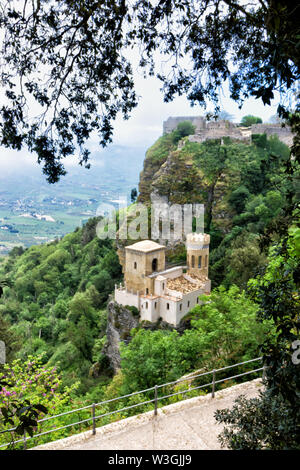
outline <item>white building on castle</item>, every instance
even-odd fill
[[[115,286],[115,301],[122,305],[135,306],[140,312],[141,320],[156,321],[161,317],[164,321],[176,326],[189,310],[199,302],[199,294],[210,294],[211,283],[208,278],[209,248],[210,237],[206,234],[191,233],[187,235],[186,247],[187,251],[187,266],[177,266],[165,270],[165,253],[166,247],[150,240],[146,240],[135,243],[125,248],[124,285]]]

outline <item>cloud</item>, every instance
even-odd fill
[[[141,96],[139,102],[138,107],[134,109],[129,120],[125,121],[119,116],[114,125],[115,130],[113,140],[118,145],[133,145],[149,147],[162,133],[163,122],[170,116],[196,116],[203,115],[209,110],[213,109],[204,110],[198,106],[192,107],[187,99],[183,96],[175,98],[172,102],[166,103],[163,100],[163,94],[160,90],[161,86],[161,82],[157,79],[153,77],[145,79],[136,73],[135,79],[137,94]],[[261,117],[264,121],[268,121],[271,115],[275,114],[279,100],[279,94],[273,102],[271,106],[264,106],[262,102],[253,98],[247,99],[240,110],[238,104],[229,97],[228,84],[223,87],[224,91],[221,95],[221,108],[234,116],[233,122],[240,122],[243,116],[250,114]]]

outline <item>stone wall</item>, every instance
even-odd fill
[[[256,124],[251,126],[251,130],[252,134],[261,134],[265,133],[268,136],[273,135],[277,135],[280,141],[281,141],[286,144],[286,145],[291,146],[293,141],[293,135],[291,132],[290,127],[283,127],[282,128],[280,124],[265,124],[261,123],[263,124]]]
[[[196,276],[200,276],[208,277],[209,255],[209,249],[207,248],[203,248],[202,250],[196,249],[195,250],[191,249],[188,250],[187,258],[188,264],[188,273],[192,274]],[[201,264],[199,267],[199,260]]]
[[[123,305],[128,305],[135,306],[138,310],[140,307],[139,294],[135,294],[126,290],[125,288],[115,288],[115,300],[118,304]]]
[[[139,252],[134,250],[126,250],[125,278],[126,286],[127,288],[136,292],[145,292],[147,287],[149,289],[149,293],[153,293],[153,281],[146,279],[146,275],[147,276],[153,272],[152,265],[153,260],[157,260],[157,264],[156,271],[163,271],[165,268],[165,253],[164,249],[160,249],[155,251],[148,253]]]
[[[250,141],[252,134],[257,134],[278,135],[279,140],[289,146],[292,146],[293,136],[289,127],[282,127],[281,124],[257,124],[253,125],[249,128],[241,128],[236,124],[226,120],[214,121],[206,121],[204,117],[184,116],[180,117],[169,117],[163,124],[163,134],[169,133],[176,129],[179,122],[186,121],[190,121],[196,127],[194,135],[189,136],[189,140],[193,142],[197,142],[201,143],[207,139],[216,139],[224,137],[245,141]]]
[[[182,319],[191,309],[197,305],[199,301],[198,300],[199,295],[205,294],[204,289],[199,289],[186,294],[184,294],[182,301],[177,302],[176,317],[176,323],[174,324],[178,325]]]
[[[170,117],[165,121],[163,123],[163,134],[166,134],[171,132],[176,129],[177,125],[181,122],[186,121],[190,121],[196,128],[196,130],[205,129],[206,127],[206,119],[200,116],[178,116],[176,117]]]
[[[124,278],[126,286],[126,288],[132,290],[136,293],[137,292],[144,292],[146,288],[145,281],[144,277],[146,269],[146,258],[142,253],[126,250],[125,261],[125,274]]]
[[[140,311],[141,317],[140,316],[141,321],[156,322],[161,315],[160,314],[160,299],[159,297],[155,297],[145,296],[146,297],[141,297],[141,307]]]

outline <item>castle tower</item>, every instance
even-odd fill
[[[134,293],[149,294],[153,294],[154,282],[155,281],[146,277],[153,273],[165,270],[165,246],[159,244],[150,240],[145,240],[133,244],[125,248],[125,264],[124,277],[126,289]]]
[[[208,278],[209,255],[209,251],[210,235],[203,233],[191,233],[186,236],[187,259],[188,273],[193,275],[197,277],[203,277]]]

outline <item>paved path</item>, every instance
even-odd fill
[[[260,378],[255,380],[231,387],[216,393],[213,400],[210,395],[194,398],[158,409],[158,416],[154,417],[153,412],[149,412],[98,428],[96,436],[92,436],[90,431],[58,441],[37,447],[36,449],[57,450],[55,449],[74,450],[142,450],[146,449],[155,450],[210,450],[221,449],[217,436],[222,429],[221,425],[217,424],[214,418],[214,412],[218,409],[231,407],[235,399],[242,394],[249,398],[256,396],[261,385]]]

